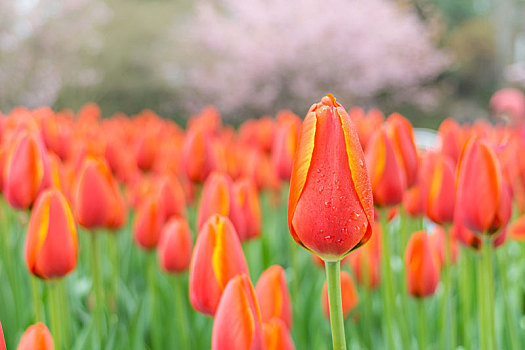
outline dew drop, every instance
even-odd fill
[[[321,193],[323,192],[324,188],[322,185],[318,188],[318,192]]]
[[[334,237],[330,235],[326,235],[324,238],[326,241],[331,242],[332,242]]]
[[[355,225],[354,228],[354,230],[357,234],[360,230],[361,232],[361,228],[360,225]]]
[[[341,232],[342,234],[346,234],[347,233],[347,229],[348,228],[345,227],[341,228]]]
[[[362,159],[361,161],[360,159],[359,164],[361,167],[364,167],[364,163]]]
[[[324,204],[326,208],[329,208],[331,204],[331,202],[329,201],[325,201]]]
[[[344,200],[345,197],[344,196],[340,196],[339,198],[340,200]]]
[[[338,244],[342,244],[344,240],[341,238],[339,239],[337,239],[336,242]]]
[[[357,219],[361,216],[360,215],[358,212],[354,211],[353,210],[350,214],[351,220],[359,220]]]

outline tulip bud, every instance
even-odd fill
[[[27,328],[22,336],[16,350],[54,350],[54,344],[52,336],[45,324],[41,323],[37,323]]]
[[[507,224],[511,215],[511,200],[508,188],[503,178],[500,166],[493,150],[485,141],[472,139],[465,147],[459,162],[458,167],[456,187],[458,212],[462,221],[466,227],[478,233],[492,234]]]
[[[164,212],[159,199],[156,197],[152,195],[148,196],[140,203],[135,215],[133,226],[133,233],[136,243],[142,248],[146,250],[152,250],[157,246],[160,236],[162,227],[165,221]]]
[[[440,268],[439,259],[435,251],[431,246],[428,235],[425,231],[418,231],[411,236],[408,242],[405,254],[406,282],[408,292],[413,296],[419,298],[429,296],[434,294],[440,279]]]
[[[289,330],[281,319],[275,317],[266,322],[263,323],[263,335],[264,349],[269,350],[296,350],[291,336]]]
[[[249,278],[246,274],[242,274],[231,279],[228,283],[220,300],[215,317],[212,332],[212,350],[232,350],[236,349],[257,350],[263,349],[262,325],[260,313],[255,293],[251,282]]]
[[[412,217],[420,217],[424,212],[423,200],[421,190],[421,186],[417,184],[406,190],[403,196],[403,206],[408,215]]]
[[[381,248],[381,224],[374,222],[372,238],[364,247],[349,255],[349,264],[358,283],[370,289],[374,289],[378,287],[380,282],[380,270]]]
[[[512,223],[508,228],[510,236],[513,240],[520,241],[525,241],[525,215],[522,215],[522,216]]]
[[[214,214],[222,215],[229,218],[235,227],[237,233],[241,234],[245,232],[245,218],[242,211],[234,197],[233,183],[230,177],[226,174],[214,172],[207,178],[203,188],[201,199],[199,205],[197,217],[197,226],[200,231],[204,224]]]
[[[288,212],[289,229],[295,241],[308,250],[329,261],[337,261],[366,242],[372,233],[373,213],[372,191],[364,160],[364,155],[352,122],[344,109],[330,94],[311,107],[303,122],[291,179]]]
[[[5,157],[4,172],[4,192],[7,202],[13,207],[19,209],[26,209],[31,206],[39,194],[50,185],[49,167],[45,148],[40,138],[35,133],[25,129],[18,129],[9,142]]]
[[[168,218],[175,216],[181,217],[185,216],[186,205],[185,194],[181,184],[176,177],[164,176],[159,180],[158,187],[160,198],[163,203],[162,205],[165,211],[165,217]]]
[[[455,193],[454,174],[454,166],[451,160],[447,157],[443,155],[429,152],[425,154],[422,162],[421,177],[421,184],[424,208],[427,216],[433,221],[438,224],[451,223],[454,217]]]
[[[361,146],[366,151],[370,138],[376,130],[380,128],[384,121],[384,114],[380,110],[376,109],[372,109],[363,117],[358,117],[354,119]]]
[[[190,301],[193,307],[198,311],[205,314],[214,315],[218,304],[225,287],[229,280],[238,274],[244,273],[248,273],[247,265],[237,233],[231,222],[228,218],[218,215],[213,215],[203,226],[197,238],[190,265],[189,282],[189,289]]]
[[[4,337],[2,326],[0,321],[0,350],[6,350],[6,347]]]
[[[343,318],[347,318],[350,313],[358,304],[359,300],[357,291],[354,283],[350,275],[346,271],[341,271],[340,277],[341,283],[341,291],[343,314]],[[327,318],[330,319],[329,310],[329,300],[327,284],[325,281],[322,291],[322,302],[323,310]]]
[[[50,189],[45,191],[38,197],[29,222],[26,241],[26,264],[29,271],[36,276],[45,279],[57,278],[65,276],[70,272],[75,269],[77,261],[78,245],[76,227],[72,212],[66,199],[58,189]]]
[[[216,167],[215,164],[215,158],[212,143],[212,133],[206,128],[199,126],[195,126],[189,128],[186,134],[182,150],[181,163],[188,179],[195,182],[203,182]]]
[[[445,255],[446,239],[445,235],[449,234],[450,236],[448,240],[449,247],[451,254],[450,259],[452,264],[456,263],[458,256],[458,250],[457,241],[455,236],[451,234],[453,232],[446,233],[442,226],[436,225],[429,235],[430,242],[432,246],[436,252],[438,257],[440,266],[446,265]]]
[[[451,118],[446,118],[440,125],[438,130],[438,134],[440,139],[441,147],[441,153],[449,157],[456,164],[459,158],[461,150],[463,145],[460,126],[458,124],[455,120]]]
[[[278,318],[283,321],[287,329],[291,329],[292,323],[292,312],[289,293],[286,281],[285,273],[282,267],[278,265],[273,265],[262,273],[256,285],[256,292],[261,311],[263,322],[268,322],[273,318]]]
[[[386,130],[396,153],[401,161],[401,163],[405,176],[406,187],[410,187],[417,181],[418,165],[418,158],[417,151],[414,139],[413,130],[412,126],[408,120],[398,113],[393,113],[388,117],[386,125]]]
[[[296,152],[297,144],[297,139],[299,135],[300,125],[300,119],[295,114],[288,112],[289,113],[285,120],[283,117],[277,126],[273,142],[272,151],[272,162],[277,174],[281,179],[286,181],[290,179],[294,157]]]
[[[158,248],[159,264],[167,273],[181,273],[187,270],[190,263],[192,248],[192,244],[191,233],[187,222],[183,219],[174,217],[167,222],[162,229]]]
[[[371,181],[374,199],[377,206],[389,206],[401,203],[406,186],[406,178],[400,159],[395,153],[392,144],[383,128],[381,128],[373,134],[368,144],[366,154],[366,159]]]
[[[242,178],[234,183],[233,189],[235,194],[236,204],[241,210],[245,220],[244,232],[238,232],[240,236],[241,241],[255,238],[260,236],[262,227],[261,210],[258,191],[252,180],[248,178]]]

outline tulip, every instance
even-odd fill
[[[452,264],[456,263],[458,256],[458,250],[457,241],[454,235],[445,232],[442,226],[436,225],[429,235],[431,245],[435,250],[437,254],[440,265],[441,267],[447,263],[446,258],[446,245],[448,241],[450,256],[450,263]],[[450,234],[450,238],[446,239],[446,234]]]
[[[212,133],[207,128],[197,125],[188,129],[183,145],[181,163],[188,179],[195,182],[203,182],[216,167],[216,163],[212,143]]]
[[[384,114],[380,110],[376,109],[372,109],[367,112],[366,116],[353,119],[355,123],[360,142],[362,148],[366,150],[370,139],[373,134],[376,130],[380,128],[383,123],[384,119]]]
[[[277,318],[273,318],[266,322],[263,323],[263,335],[264,349],[269,350],[295,350],[293,340],[288,329],[285,324],[281,319]]]
[[[459,161],[458,168],[456,186],[458,214],[466,227],[478,233],[492,234],[507,224],[511,215],[511,200],[508,188],[503,178],[499,163],[493,150],[484,140],[472,139],[466,146]]]
[[[239,232],[241,241],[255,238],[260,236],[262,227],[261,208],[258,191],[252,180],[248,178],[242,178],[234,183],[233,188],[237,205],[242,212],[245,220],[244,232]]]
[[[76,219],[81,226],[91,229],[110,226],[115,226],[125,221],[125,210],[123,200],[117,185],[111,174],[108,165],[102,159],[91,157],[86,157],[83,162],[78,176],[76,181],[73,200]]]
[[[256,292],[260,307],[263,322],[268,322],[273,318],[278,318],[283,321],[287,329],[291,329],[292,323],[292,310],[290,301],[290,297],[287,285],[284,269],[278,265],[273,265],[262,273],[256,285]]]
[[[432,295],[435,291],[440,280],[440,268],[439,259],[436,253],[432,248],[428,235],[425,231],[417,231],[410,238],[405,253],[405,258],[406,280],[408,293],[417,298],[421,298]]]
[[[422,199],[421,186],[417,184],[406,190],[403,196],[403,206],[408,215],[412,217],[417,217],[421,216],[424,212],[423,197]]]
[[[330,95],[311,107],[302,125],[300,139],[291,178],[288,213],[288,221],[291,234],[297,243],[328,261],[337,261],[367,241],[372,233],[373,211],[372,193],[363,154],[352,122],[343,107]]]
[[[34,132],[27,129],[22,128],[15,131],[9,142],[5,159],[3,179],[4,183],[4,192],[7,202],[13,207],[19,209],[26,209],[30,207],[36,199],[38,195],[50,185],[49,167],[45,148],[42,141]]]
[[[136,213],[133,225],[133,233],[135,241],[140,247],[146,250],[152,250],[157,246],[160,236],[162,227],[165,221],[164,212],[160,201],[158,197],[151,195],[147,197],[140,203]]]
[[[522,216],[512,223],[509,227],[509,234],[512,239],[518,241],[525,241],[525,215],[522,215]]]
[[[455,120],[451,118],[447,118],[439,125],[438,133],[441,145],[441,153],[447,156],[456,164],[459,158],[463,144],[460,126],[458,124]]]
[[[290,179],[293,164],[293,160],[296,152],[298,135],[300,127],[300,119],[295,114],[288,112],[287,116],[283,118],[284,114],[280,114],[282,121],[279,122],[275,134],[272,147],[272,163],[278,175],[281,179],[286,181]]]
[[[158,248],[159,264],[167,273],[181,273],[187,270],[190,263],[192,248],[191,233],[188,224],[185,219],[177,218],[172,218],[166,223],[162,229]]]
[[[388,118],[386,124],[386,130],[396,153],[401,162],[401,163],[405,176],[406,187],[410,187],[417,181],[418,165],[418,158],[417,151],[414,139],[413,130],[412,126],[408,120],[398,113],[393,113]]]
[[[455,195],[454,170],[454,166],[452,161],[446,156],[435,153],[426,153],[422,160],[421,179],[421,185],[424,207],[426,215],[433,221],[439,224],[452,223],[454,216]]]
[[[343,317],[346,319],[350,313],[358,304],[359,300],[357,291],[354,283],[350,275],[346,272],[342,271],[340,275],[341,277],[341,293],[342,299]],[[322,302],[323,310],[327,318],[330,319],[329,306],[329,299],[327,283],[325,281],[322,291]]]
[[[163,203],[162,206],[166,212],[164,214],[167,219],[173,216],[181,217],[185,216],[186,203],[184,190],[177,178],[168,176],[164,176],[159,180],[158,187],[160,198]]]
[[[210,315],[214,315],[221,296],[229,280],[238,274],[244,273],[248,273],[247,265],[237,233],[232,223],[228,218],[218,215],[213,215],[203,226],[197,238],[190,264],[189,283],[189,289],[190,301],[193,307],[199,312]]]
[[[358,283],[370,289],[374,289],[378,287],[380,282],[380,270],[381,248],[381,225],[374,221],[373,233],[371,238],[367,245],[350,255],[349,264]]]
[[[241,209],[234,196],[233,183],[230,177],[226,174],[217,172],[213,172],[206,181],[203,188],[201,199],[199,205],[197,217],[197,226],[200,231],[206,222],[212,215],[216,214],[228,217],[235,227],[237,233],[242,234],[245,232],[245,218]]]
[[[6,347],[4,337],[2,326],[0,321],[0,350],[6,350]]]
[[[54,350],[54,344],[52,336],[45,324],[41,323],[37,323],[28,327],[22,336],[16,350]]]
[[[406,186],[406,176],[404,173],[403,166],[399,158],[395,152],[391,142],[383,128],[376,131],[372,136],[368,144],[366,152],[366,159],[370,176],[373,192],[374,202],[379,206],[391,206],[401,203]]]
[[[26,262],[28,270],[34,275],[40,278],[47,279],[63,277],[75,269],[77,261],[78,245],[76,227],[72,212],[66,199],[58,189],[51,189],[43,192],[38,198],[35,207],[32,212],[27,232],[26,247]]]
[[[212,350],[259,350],[263,348],[262,323],[259,308],[254,290],[248,275],[242,274],[231,279],[227,284],[218,306],[214,321],[212,333]]]

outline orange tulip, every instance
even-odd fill
[[[440,125],[438,130],[438,134],[440,139],[441,147],[441,153],[447,156],[456,164],[459,158],[463,144],[460,126],[458,124],[455,120],[451,118],[446,118]]]
[[[429,235],[431,245],[435,250],[439,259],[440,266],[442,266],[446,263],[445,258],[445,246],[446,242],[445,235],[448,234],[450,235],[449,240],[449,244],[451,255],[450,257],[452,265],[456,262],[458,257],[458,247],[456,237],[451,233],[453,232],[446,233],[442,226],[436,225]]]
[[[164,210],[158,197],[151,195],[149,195],[140,203],[136,212],[133,225],[133,233],[135,241],[139,246],[145,250],[154,250],[159,241],[162,227],[165,221]]]
[[[346,271],[341,271],[340,277],[341,283],[341,291],[343,314],[343,318],[347,318],[350,313],[358,304],[359,300],[357,291],[354,283],[350,275]],[[322,291],[322,300],[321,298],[324,313],[328,319],[330,318],[329,311],[329,300],[327,284],[325,281]]]
[[[162,206],[166,212],[164,214],[167,219],[173,216],[181,217],[185,216],[186,204],[185,195],[184,190],[181,185],[177,178],[169,176],[164,176],[158,181],[158,185],[159,195],[162,202]]]
[[[217,172],[213,172],[206,180],[203,189],[201,199],[199,205],[197,217],[197,226],[200,231],[204,224],[212,215],[217,214],[228,217],[235,227],[237,233],[241,234],[245,232],[245,218],[241,209],[234,196],[233,183],[230,177],[226,174]]]
[[[75,223],[72,212],[66,199],[58,189],[50,189],[43,192],[38,198],[31,215],[27,232],[26,245],[26,262],[28,270],[35,276],[45,279],[58,278],[66,275],[75,269],[77,261],[78,247],[76,224]]]
[[[261,311],[263,322],[268,322],[273,318],[278,318],[283,321],[287,329],[291,329],[292,323],[292,310],[290,301],[290,297],[287,285],[284,269],[278,265],[273,265],[262,273],[256,285],[256,292]]]
[[[34,132],[24,128],[21,128],[15,131],[8,144],[7,152],[5,156],[4,173],[4,192],[6,199],[11,206],[18,209],[26,209],[30,207],[36,199],[38,195],[50,185],[50,181],[49,168],[46,151],[42,141]]]
[[[289,114],[284,114],[281,112],[278,117],[280,120],[276,129],[272,149],[272,162],[277,174],[281,179],[286,181],[290,179],[295,153],[296,153],[297,143],[301,123],[299,118],[294,114],[290,112],[286,112]]]
[[[406,190],[403,196],[403,206],[408,215],[412,217],[418,217],[423,215],[424,211],[423,200],[421,190],[421,186],[417,184]]]
[[[380,110],[376,109],[372,109],[364,116],[353,118],[362,148],[365,150],[367,149],[369,141],[371,137],[376,130],[380,128],[383,123],[384,119],[384,114]]]
[[[195,182],[203,182],[216,167],[212,141],[212,134],[210,130],[201,126],[196,125],[195,127],[190,127],[187,131],[182,150],[181,163],[188,179]]]
[[[244,232],[238,232],[240,236],[241,241],[255,238],[260,236],[262,227],[261,209],[258,191],[252,180],[248,178],[242,178],[234,183],[233,189],[235,194],[236,204],[242,212],[245,220]]]
[[[189,282],[189,289],[190,301],[193,307],[198,311],[205,314],[214,315],[221,296],[229,280],[238,274],[244,273],[248,273],[247,265],[237,233],[232,223],[228,218],[218,215],[213,215],[203,226],[198,236],[192,256],[190,265]]]
[[[81,169],[76,180],[74,195],[74,209],[78,223],[82,226],[90,229],[102,227],[113,226],[124,221],[126,213],[123,200],[117,185],[111,174],[109,168],[104,160],[92,157],[86,157],[81,165]]]
[[[52,336],[45,324],[41,323],[37,323],[27,328],[22,336],[16,350],[54,350],[54,344]]]
[[[263,349],[262,323],[259,308],[253,286],[247,274],[242,274],[236,276],[229,281],[220,300],[215,316],[212,333],[212,350],[259,350]]]
[[[412,126],[408,120],[398,113],[393,113],[388,118],[386,124],[386,130],[396,153],[400,160],[405,176],[407,187],[411,187],[417,180],[418,168],[418,156],[414,138]]]
[[[435,291],[440,280],[440,268],[439,259],[435,251],[432,247],[427,233],[424,231],[419,231],[412,234],[408,242],[405,254],[406,281],[408,291],[412,296],[420,298],[432,295]]]
[[[187,222],[183,219],[174,217],[167,222],[162,229],[158,249],[159,262],[164,271],[171,273],[181,273],[187,270],[189,266],[191,257],[192,247],[191,233]]]
[[[273,318],[266,322],[263,323],[263,335],[264,349],[269,350],[295,350],[295,348],[292,337],[290,335],[289,329],[287,328],[285,323],[279,318]]]
[[[508,228],[510,237],[514,240],[519,241],[525,241],[525,215],[522,215],[522,216],[512,223]]]
[[[485,233],[492,234],[507,224],[511,215],[511,200],[508,188],[503,178],[499,163],[493,150],[484,140],[472,139],[465,147],[459,162],[456,183],[458,214],[466,227],[478,233]]]
[[[428,152],[423,157],[421,173],[421,185],[424,207],[426,215],[433,221],[439,224],[449,223],[453,222],[454,214],[455,197],[454,168],[453,162],[446,156],[440,154]]]
[[[0,324],[0,350],[6,350],[6,347],[4,337],[1,321]]]
[[[374,221],[373,232],[371,239],[366,246],[349,255],[349,264],[358,283],[370,289],[374,289],[378,287],[380,282],[380,270],[381,248],[381,225]]]
[[[308,250],[329,261],[339,260],[366,242],[372,233],[373,213],[373,204],[372,191],[364,160],[364,155],[352,122],[344,108],[330,95],[322,98],[321,102],[313,105],[308,112],[302,125],[301,133],[291,178],[288,212],[289,229],[295,241]]]
[[[379,206],[389,206],[401,203],[406,186],[406,177],[401,162],[395,153],[393,146],[384,129],[382,127],[373,134],[368,144],[366,152],[366,159],[371,181],[375,204]]]

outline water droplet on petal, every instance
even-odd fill
[[[364,163],[362,159],[359,161],[359,165],[362,167],[364,167]]]
[[[353,210],[350,214],[351,220],[359,220],[357,219],[361,216],[360,215],[358,212],[354,211]]]
[[[326,208],[329,208],[331,204],[331,202],[329,201],[325,201],[324,204]]]
[[[326,235],[324,238],[326,241],[331,242],[332,242],[334,237],[330,235]]]

